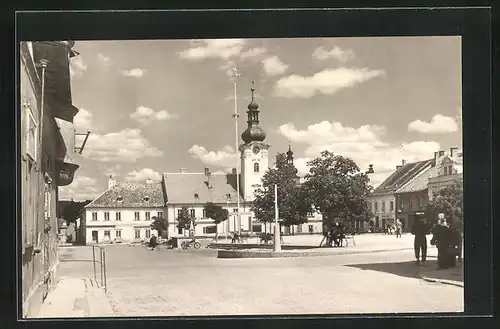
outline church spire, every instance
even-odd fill
[[[246,144],[250,143],[254,141],[258,141],[262,142],[266,138],[266,134],[263,129],[259,127],[259,114],[258,105],[255,101],[255,94],[254,96],[255,88],[255,81],[252,81],[252,87],[251,89],[252,97],[251,101],[248,106],[247,117],[247,122],[248,126],[246,130],[243,132],[241,137]]]
[[[287,158],[287,162],[291,164],[293,164],[293,151],[291,149],[290,140],[289,143],[289,148],[287,152],[286,151]]]

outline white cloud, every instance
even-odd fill
[[[104,65],[106,66],[110,64],[111,64],[111,58],[101,53],[100,52],[97,56],[99,62]]]
[[[87,70],[87,65],[84,61],[81,55],[71,58],[70,61],[70,76],[76,78],[82,77]]]
[[[84,109],[79,109],[79,111],[75,117],[74,118],[74,126],[77,133],[83,133],[92,128],[92,124],[93,114],[90,112]]]
[[[437,114],[432,118],[431,122],[427,122],[420,120],[416,120],[408,124],[408,130],[417,132],[422,133],[433,133],[437,134],[442,133],[449,133],[458,131],[458,126],[457,122],[454,118],[441,115]]]
[[[59,187],[59,200],[72,200],[77,201],[92,200],[104,192],[105,189],[99,185],[99,181],[97,179],[85,176],[78,175],[78,171],[73,181],[70,185],[66,186]]]
[[[217,58],[228,59],[232,57],[238,56],[242,52],[245,42],[243,39],[213,39],[209,40],[192,41],[193,46],[192,47],[178,53],[181,58],[191,60],[202,60],[206,58]]]
[[[146,70],[138,68],[133,68],[135,69],[128,70],[124,70],[123,73],[124,76],[131,77],[140,78],[145,74]]]
[[[327,69],[317,73],[312,76],[308,76],[292,75],[282,78],[276,82],[274,93],[277,97],[291,98],[309,98],[318,94],[333,94],[344,88],[352,87],[371,79],[386,74],[381,70],[371,70],[366,68],[356,69],[342,67],[335,69]]]
[[[89,138],[83,154],[84,157],[98,162],[133,163],[142,158],[147,157],[155,157],[162,156],[163,152],[157,148],[151,145],[149,141],[142,134],[140,129],[131,129],[127,128],[120,131],[103,134],[91,134]]]
[[[236,167],[236,162],[238,157],[235,152],[235,151],[231,146],[227,145],[221,150],[217,151],[208,151],[205,147],[197,145],[193,145],[187,152],[195,159],[199,160],[206,165],[210,166],[221,167],[226,171],[230,172],[231,168]]]
[[[130,172],[125,176],[125,180],[128,181],[145,181],[148,179],[150,179],[154,181],[160,181],[161,179],[161,174],[149,168],[144,168],[139,171],[135,171]]]
[[[313,58],[320,60],[325,60],[331,58],[332,58],[336,59],[342,63],[346,62],[354,57],[354,53],[353,51],[349,49],[345,50],[340,48],[336,46],[332,49],[327,51],[322,45],[314,50],[313,55],[312,53]]]
[[[250,58],[255,58],[259,57],[267,52],[266,48],[258,47],[254,48],[252,48],[247,50],[247,51],[242,52],[239,57],[243,60]]]
[[[98,164],[99,171],[105,176],[108,177],[111,175],[111,176],[115,177],[119,176],[119,171],[120,171],[122,167],[121,164],[116,164],[112,165],[104,163],[100,164]]]
[[[171,114],[164,110],[156,112],[152,109],[144,106],[139,106],[134,113],[130,114],[130,117],[135,120],[144,125],[147,125],[154,121],[159,120],[161,121],[178,118],[178,116],[174,114]]]
[[[304,129],[298,129],[291,123],[280,126],[279,133],[294,143],[305,143],[307,147],[304,153],[305,157],[298,157],[294,162],[302,175],[308,172],[306,162],[319,156],[321,151],[326,150],[351,158],[356,162],[362,171],[367,170],[370,163],[374,165],[375,174],[369,176],[373,185],[377,185],[394,171],[397,165],[401,164],[403,159],[409,162],[425,160],[432,158],[435,151],[440,150],[440,146],[437,142],[425,141],[406,142],[400,145],[393,145],[382,140],[386,131],[384,127],[373,125],[366,125],[356,128],[343,126],[341,123],[324,121],[310,126]]]
[[[265,73],[269,76],[275,76],[283,74],[288,68],[288,65],[287,65],[280,60],[277,56],[273,56],[265,59],[262,62]]]

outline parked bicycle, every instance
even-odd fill
[[[192,248],[199,249],[201,246],[201,244],[197,241],[194,239],[190,241],[185,241],[181,243],[181,248],[184,250]]]

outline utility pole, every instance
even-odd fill
[[[236,65],[233,66],[232,73],[234,88],[234,112],[233,117],[235,120],[235,140],[236,162],[236,174],[237,196],[237,220],[236,220],[238,227],[238,235],[241,235],[240,210],[240,192],[239,171],[240,173],[239,167],[240,165],[238,156],[239,152],[239,147],[238,124],[238,120],[239,116],[237,106],[237,81],[240,75],[237,69]]]
[[[278,207],[277,188],[277,184],[274,185],[275,189],[275,223],[274,242],[274,252],[281,252],[281,244],[280,229],[278,219],[279,215],[278,214]]]

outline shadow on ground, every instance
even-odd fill
[[[449,280],[463,283],[463,269],[462,265],[458,265],[455,268],[443,270],[437,270],[437,260],[429,260],[423,265],[418,265],[413,261],[386,263],[358,264],[345,265],[348,267],[358,268],[364,270],[384,272],[395,275],[412,278],[420,278],[425,277],[436,280]]]

